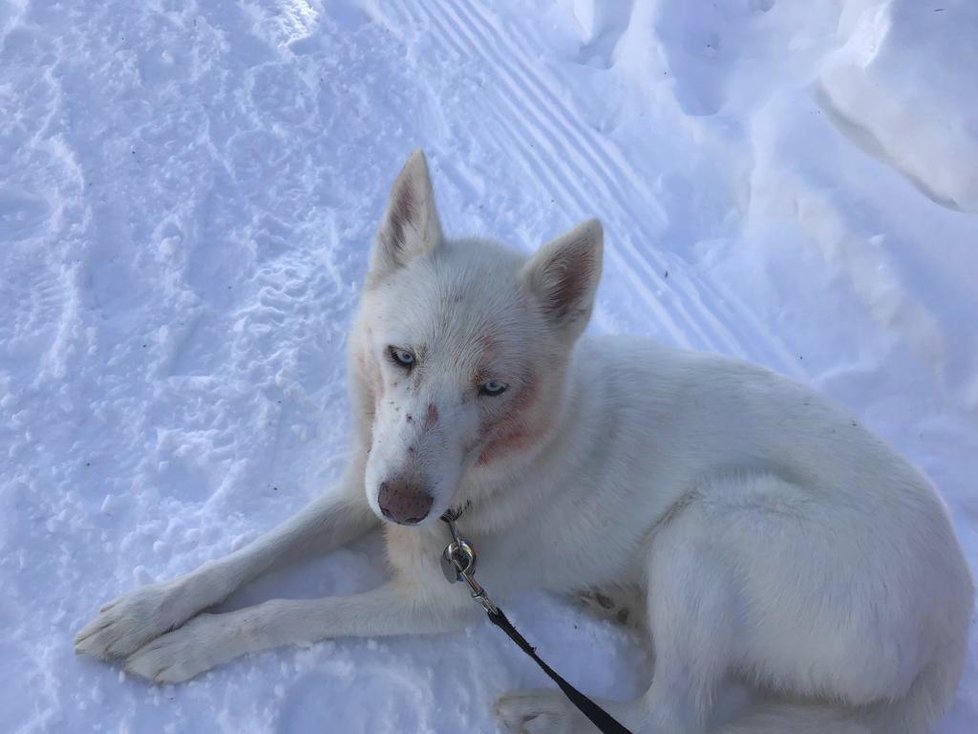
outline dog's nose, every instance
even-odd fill
[[[381,482],[378,497],[378,504],[384,517],[397,523],[409,525],[418,523],[428,515],[433,504],[433,497],[418,486],[405,480],[396,479]]]

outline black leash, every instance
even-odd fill
[[[461,512],[448,511],[440,518],[448,524],[452,539],[442,554],[442,569],[449,582],[465,581],[470,588],[472,595],[484,608],[490,621],[499,628],[553,680],[571,703],[595,725],[602,734],[631,734],[628,730],[603,709],[569,683],[537,655],[536,651],[516,629],[501,610],[489,598],[485,590],[474,578],[476,554],[472,545],[458,534],[455,523]]]
[[[486,611],[490,621],[505,632],[558,686],[564,694],[598,729],[603,734],[631,734],[628,730],[603,709],[579,691],[549,666],[536,654],[535,650],[513,626],[503,612],[497,608],[495,613]]]

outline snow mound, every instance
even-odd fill
[[[901,171],[935,202],[964,211],[978,212],[978,169],[973,165],[978,156],[978,117],[970,100],[978,98],[978,52],[974,43],[978,32],[978,5],[968,0],[951,0],[937,4],[912,0],[889,0],[883,3],[864,0],[846,3],[839,22],[840,47],[827,57],[818,79],[825,105],[858,145]]]

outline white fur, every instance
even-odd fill
[[[656,657],[653,681],[644,696],[632,702],[602,702],[631,729],[659,734],[799,732],[838,734],[921,734],[932,731],[951,699],[962,668],[973,595],[972,583],[944,505],[926,480],[856,420],[809,389],[751,364],[670,349],[630,337],[582,338],[600,271],[601,229],[597,222],[585,223],[528,259],[498,245],[480,240],[443,241],[424,158],[416,152],[398,178],[371,258],[372,268],[350,341],[350,380],[357,421],[349,469],[339,487],[257,542],[178,579],[130,593],[105,608],[76,638],[76,650],[102,658],[124,658],[127,670],[155,681],[181,681],[248,651],[333,637],[434,633],[480,616],[462,585],[447,586],[436,562],[446,539],[438,516],[450,507],[468,506],[460,524],[481,553],[478,577],[497,599],[541,581],[557,592],[620,586],[641,589]],[[383,523],[394,578],[375,591],[343,598],[274,601],[222,615],[198,614],[288,554],[323,538],[332,549],[379,525],[378,488],[394,476],[431,499],[431,513],[416,526]],[[589,726],[556,691],[530,691],[505,696],[496,704],[499,717],[514,732],[589,732]],[[713,703],[731,678],[756,688],[758,702],[732,722],[717,722]],[[409,372],[390,361],[389,346],[414,349],[418,360]],[[500,397],[479,394],[486,379],[510,385]]]

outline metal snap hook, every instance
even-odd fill
[[[466,539],[456,538],[446,546],[441,557],[441,566],[443,573],[448,581],[454,583],[462,580],[464,576],[474,574],[476,562],[476,552]]]

